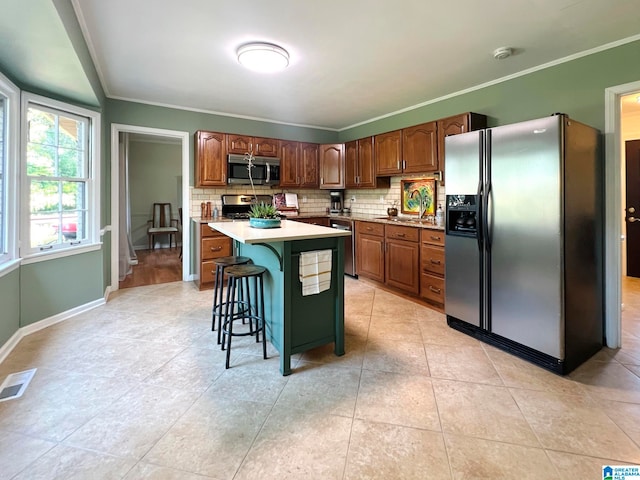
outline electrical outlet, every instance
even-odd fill
[[[303,196],[302,198],[302,202],[305,203],[307,203],[307,196]]]
[[[384,197],[382,194],[379,199],[381,204],[385,203],[384,202]]]
[[[351,202],[356,202],[356,198],[354,194],[352,197],[351,195]]]

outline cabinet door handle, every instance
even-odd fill
[[[406,169],[406,160],[403,160],[402,163],[402,168],[405,169]]]
[[[442,240],[440,236],[432,236],[434,235],[430,236],[431,240],[438,241]]]
[[[437,294],[441,294],[441,289],[435,287],[430,285],[429,288],[432,292]]]
[[[372,228],[370,227],[366,227],[367,232],[368,231],[372,231]]]
[[[398,237],[404,238],[406,235],[403,233],[399,233],[395,235]]]
[[[397,162],[397,170],[400,170],[401,168],[401,163],[399,159]]]
[[[221,251],[222,249],[223,248],[219,246],[217,247],[210,247],[210,251],[215,252]]]
[[[430,262],[435,265],[440,265],[441,263],[441,261],[437,260],[430,259]]]

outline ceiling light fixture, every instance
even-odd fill
[[[513,52],[511,48],[507,47],[501,47],[494,50],[493,55],[495,59],[500,60],[505,59],[512,55]]]
[[[249,43],[243,45],[238,48],[237,53],[238,62],[245,67],[258,72],[270,73],[283,70],[289,65],[289,55],[287,51],[277,45],[266,43]]]

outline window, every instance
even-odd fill
[[[71,252],[97,243],[98,208],[97,191],[99,117],[97,113],[39,97],[29,95],[23,105],[23,155],[24,189],[22,257],[61,251]]]
[[[0,73],[0,272],[4,272],[7,265],[17,258],[17,249],[16,215],[18,199],[16,184],[17,161],[19,116],[19,89]]]

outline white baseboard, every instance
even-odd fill
[[[43,329],[60,322],[64,321],[77,315],[93,309],[106,303],[105,297],[96,300],[55,315],[18,329],[0,348],[0,363],[3,362],[23,337],[30,334]]]

